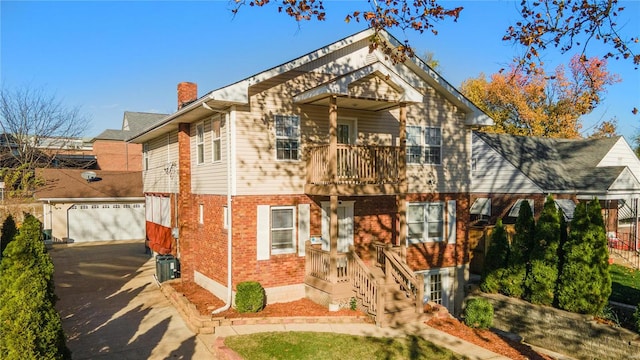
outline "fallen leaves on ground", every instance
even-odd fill
[[[458,320],[453,318],[433,318],[427,322],[427,325],[484,348],[496,353],[503,355],[516,360],[554,360],[550,356],[536,352],[530,347],[524,344],[504,338],[488,329],[474,329],[467,326]]]

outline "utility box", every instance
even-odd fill
[[[178,259],[171,255],[156,255],[156,275],[158,282],[162,283],[162,282],[180,277],[179,263]]]

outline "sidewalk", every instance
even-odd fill
[[[472,360],[508,360],[509,358],[492,352],[488,350],[423,324],[411,324],[399,329],[379,328],[372,324],[319,324],[284,324],[250,325],[221,326],[216,328],[216,333],[209,335],[197,335],[208,344],[214,343],[212,350],[221,359],[239,359],[235,353],[223,345],[224,338],[235,335],[243,335],[261,332],[284,332],[293,331],[328,332],[362,336],[383,337],[400,337],[411,334],[418,335],[439,346],[447,348],[456,353],[464,356]]]

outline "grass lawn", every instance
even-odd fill
[[[239,354],[245,359],[370,359],[432,359],[436,360],[463,359],[465,358],[448,350],[437,346],[419,337],[411,336],[403,338],[378,338],[329,333],[299,332],[272,332],[233,336],[225,339],[225,345]]]
[[[636,270],[615,264],[610,265],[610,272],[612,280],[612,292],[609,300],[636,306],[640,303],[640,270]]]

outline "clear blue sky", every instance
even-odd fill
[[[199,95],[258,73],[364,29],[364,23],[344,23],[344,17],[350,10],[367,8],[367,1],[326,1],[327,21],[297,23],[271,6],[261,9],[246,7],[234,18],[227,0],[185,2],[163,1],[80,1],[58,2],[9,1],[1,0],[0,5],[0,79],[4,87],[26,86],[42,88],[60,98],[69,106],[78,106],[91,120],[87,136],[94,136],[106,129],[120,129],[124,111],[160,112],[169,113],[176,111],[176,84],[183,81],[197,82]],[[400,40],[408,37],[420,56],[431,51],[440,63],[440,72],[453,86],[459,86],[463,80],[484,73],[489,75],[506,66],[518,49],[501,40],[507,27],[519,17],[515,1],[453,1],[443,0],[444,5],[465,6],[458,23],[448,21],[437,24],[438,34],[391,31]],[[631,62],[609,60],[609,70],[619,74],[623,81],[610,87],[605,99],[594,112],[582,121],[585,134],[591,133],[593,124],[616,117],[619,131],[630,142],[633,135],[640,132],[640,115],[630,114],[634,106],[640,108],[640,70],[634,70]],[[628,36],[640,36],[640,1],[619,1],[627,8],[619,22]],[[554,66],[566,62],[567,58],[550,53],[545,60]]]

